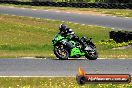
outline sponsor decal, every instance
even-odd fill
[[[76,79],[78,83],[78,84],[93,83],[130,83],[131,81],[131,76],[128,74],[86,74],[85,70],[81,68],[78,69],[78,75],[77,73]]]

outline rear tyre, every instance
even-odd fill
[[[85,53],[85,57],[90,60],[96,60],[98,58],[98,54],[96,50],[94,50],[94,46],[93,48],[92,46],[93,50],[87,51]]]
[[[64,50],[63,45],[59,46],[55,46],[54,49],[54,53],[58,59],[59,58],[61,60],[67,60],[69,57],[69,53],[65,48]]]

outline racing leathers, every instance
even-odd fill
[[[60,31],[59,34],[62,34],[60,35],[66,38],[66,36],[68,40],[73,40],[73,41],[81,43],[81,41],[80,41],[78,36],[76,36],[74,32],[73,33],[72,29],[68,28],[67,27],[65,31]],[[69,42],[66,42],[66,45],[71,49],[75,47]]]

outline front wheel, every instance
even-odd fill
[[[98,57],[98,55],[96,51],[86,51],[85,54],[86,52],[85,56],[87,59],[92,60],[96,60]]]
[[[59,58],[61,60],[67,60],[69,57],[69,53],[65,48],[64,50],[63,45],[59,46],[55,46],[54,49],[54,53],[58,59]]]

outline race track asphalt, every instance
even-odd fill
[[[0,62],[0,76],[76,76],[79,67],[81,67],[85,69],[87,73],[94,73],[105,74],[109,73],[120,74],[131,74],[132,76],[132,60],[128,59],[99,59],[94,61],[86,60],[62,60],[44,59],[27,59],[21,58],[13,59],[2,59],[1,57]],[[21,16],[35,17],[38,18],[45,18],[52,19],[56,20],[67,21],[84,24],[97,25],[101,26],[114,28],[121,29],[132,30],[132,19],[130,18],[124,18],[108,16],[100,16],[81,14],[69,13],[52,11],[42,10],[21,9],[19,8],[18,8],[0,7],[0,14],[9,14]]]
[[[40,10],[23,9],[19,8],[12,8],[0,6],[0,14],[9,14],[21,16],[25,16],[32,17],[41,18],[52,19],[56,20],[65,21],[71,22],[84,24],[95,25],[107,27],[118,29],[132,30],[132,18],[124,18],[120,17],[104,16],[97,16],[95,15],[83,14],[69,13],[56,11]]]
[[[48,58],[50,59],[34,59],[30,58],[30,59],[19,58],[15,59],[11,58],[7,59],[4,58],[3,60],[1,57],[0,62],[0,76],[76,76],[76,75],[78,72],[78,68],[81,67],[85,70],[86,70],[86,73],[91,74],[89,73],[108,74],[112,73],[115,74],[131,74],[132,76],[132,60],[128,59],[106,59],[108,60],[103,59],[99,59],[92,61],[86,59],[64,60],[55,60]]]

